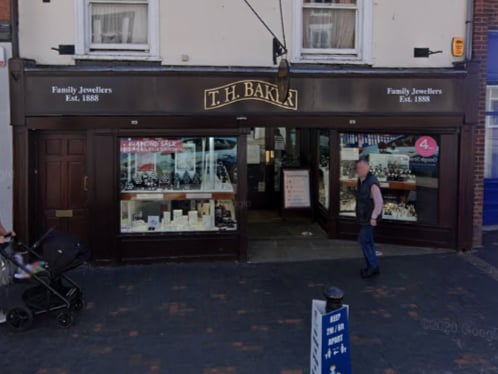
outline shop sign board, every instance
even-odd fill
[[[270,77],[260,77],[256,75],[250,79],[243,79],[239,76],[215,76],[208,74],[192,76],[155,73],[123,72],[110,73],[89,71],[78,71],[50,72],[38,71],[25,74],[25,106],[27,116],[64,115],[142,115],[217,115],[286,114],[296,113],[303,114],[343,114],[360,113],[364,114],[407,113],[461,114],[464,110],[465,78],[452,76],[444,78],[384,77],[367,77],[320,76],[316,77],[296,76],[292,78],[289,94],[285,100],[281,100],[278,87]]]
[[[292,110],[298,110],[298,91],[294,89],[290,89],[286,99],[281,101],[278,85],[268,82],[260,80],[241,80],[218,87],[204,90],[204,110],[211,110],[223,107],[241,101],[261,101],[282,108]]]

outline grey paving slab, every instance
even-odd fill
[[[58,329],[49,317],[38,320],[32,329],[24,333],[13,333],[4,326],[0,326],[1,374],[110,373],[295,374],[308,373],[310,324],[310,303],[313,298],[321,298],[322,288],[331,283],[344,289],[350,310],[353,369],[355,374],[468,373],[498,373],[498,301],[496,297],[497,281],[460,255],[447,254],[381,257],[382,275],[378,278],[366,281],[359,278],[360,259],[253,264],[216,263],[210,264],[160,264],[154,265],[79,269],[74,275],[86,293],[87,305],[74,326],[67,330]]]

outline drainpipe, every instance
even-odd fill
[[[467,62],[472,60],[473,38],[474,13],[474,0],[467,0],[467,9],[466,32],[465,55],[465,59]]]
[[[18,0],[11,0],[11,12],[10,16],[11,20],[11,30],[12,50],[12,54],[13,58],[18,58],[19,56],[19,14]]]

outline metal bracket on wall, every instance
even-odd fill
[[[75,45],[59,45],[58,48],[52,47],[51,49],[58,52],[60,56],[61,55],[74,55],[75,53]]]
[[[8,22],[0,22],[0,42],[10,42],[11,40],[11,24]]]

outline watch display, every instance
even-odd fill
[[[360,158],[368,161],[370,165],[370,171],[378,180],[384,200],[383,212],[382,216],[383,220],[413,223],[437,224],[438,219],[439,169],[439,145],[430,156],[420,148],[421,138],[427,138],[426,134],[416,135],[373,134],[341,133],[340,137],[341,141],[340,182],[340,215],[344,217],[354,217],[356,205],[356,188],[357,184],[356,163]],[[439,144],[439,138],[434,135],[433,140]]]

